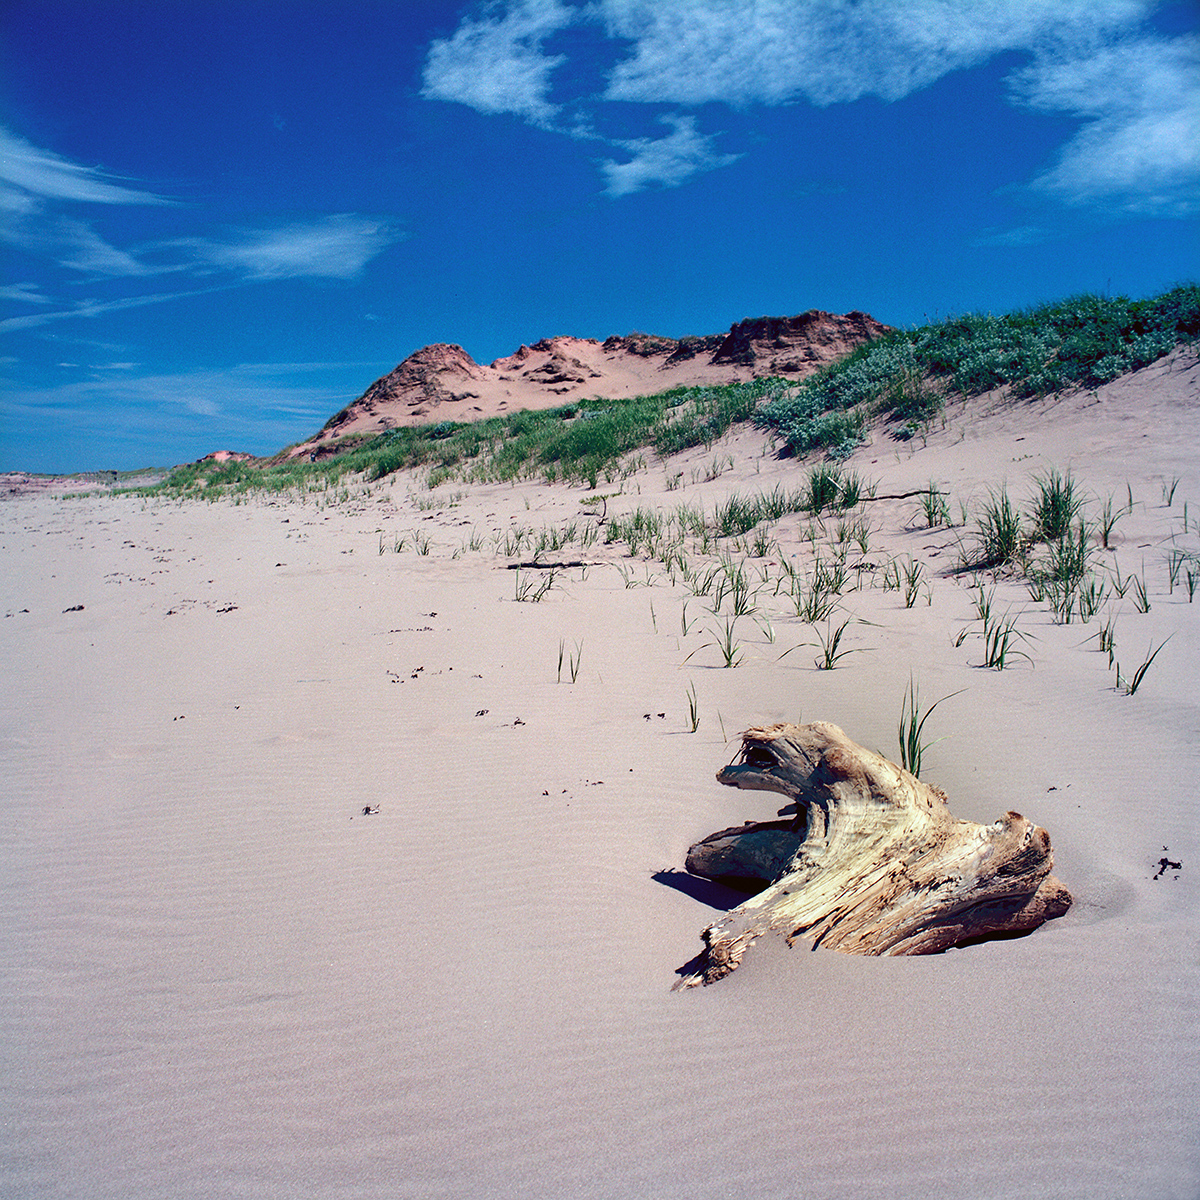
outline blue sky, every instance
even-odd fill
[[[181,463],[222,447],[266,453],[304,437],[417,347],[455,341],[483,363],[543,336],[713,333],[746,316],[860,309],[897,326],[970,310],[1002,311],[1088,290],[1141,296],[1198,276],[1196,218],[1200,208],[1200,21],[1195,4],[1121,0],[508,0],[487,4],[354,0],[5,0],[0,30],[0,468],[54,472]]]

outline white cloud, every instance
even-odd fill
[[[800,6],[792,0],[743,0],[703,4],[688,0],[602,0],[601,8],[609,35],[629,39],[634,49],[611,73],[607,99],[697,105],[709,102],[777,104],[802,99],[818,105],[849,102],[870,94],[894,102],[953,71],[979,65],[1002,51],[1027,49],[1038,44],[1087,41],[1138,22],[1149,10],[1144,0],[991,0],[986,6],[975,0],[873,0],[851,5],[842,0],[813,0]]]
[[[28,283],[17,283],[12,285],[0,286],[0,299],[38,304],[50,303],[49,298],[42,294],[36,285]]]
[[[82,166],[38,147],[0,126],[0,207],[9,217],[0,228],[0,239],[33,253],[47,255],[63,266],[97,276],[129,277],[156,273],[129,253],[105,242],[86,221],[57,215],[53,209],[65,203],[113,205],[166,205],[172,202],[148,192],[133,189],[110,182],[111,176],[97,169]]]
[[[267,228],[230,230],[223,235],[180,238],[124,248],[109,243],[89,222],[60,212],[64,203],[115,204],[167,204],[159,197],[118,185],[97,169],[82,167],[0,128],[0,208],[8,217],[0,226],[0,240],[95,280],[153,278],[171,274],[195,276],[225,275],[231,281],[212,287],[112,299],[90,299],[0,321],[0,329],[14,331],[122,309],[160,303],[240,284],[268,280],[307,278],[350,280],[360,273],[365,264],[404,235],[386,219],[341,213]],[[27,285],[15,285],[0,292],[0,298],[47,305],[51,302]]]
[[[391,223],[382,219],[349,214],[339,214],[310,221],[294,223],[273,229],[237,231],[226,240],[191,238],[161,244],[157,249],[182,249],[201,270],[228,270],[248,280],[268,280],[307,277],[349,279],[357,276],[367,262],[405,236]]]
[[[120,277],[144,276],[159,273],[156,269],[148,266],[129,253],[106,242],[85,221],[63,220],[50,227],[48,234],[59,242],[56,257],[61,265],[95,276]]]
[[[1026,225],[1003,230],[988,229],[972,241],[972,245],[980,247],[1021,247],[1039,244],[1047,240],[1051,235],[1048,231],[1039,227]]]
[[[1105,47],[1085,59],[1042,58],[1010,78],[1014,98],[1029,107],[1047,111],[1064,111],[1089,121],[1062,150],[1055,165],[1034,180],[1032,187],[1071,204],[1100,203],[1147,215],[1180,216],[1200,210],[1200,37],[1179,37],[1172,40],[1146,38]]]
[[[606,194],[615,197],[631,194],[657,184],[663,187],[677,187],[695,174],[733,163],[740,155],[718,154],[713,148],[714,136],[699,133],[691,116],[666,116],[661,119],[675,130],[670,135],[657,139],[642,138],[620,141],[614,143],[634,156],[629,162],[621,163],[609,160],[601,165],[607,181]]]
[[[144,277],[183,272],[203,275],[227,271],[245,281],[297,278],[351,279],[358,275],[367,262],[406,236],[391,222],[381,218],[349,214],[338,214],[272,228],[231,230],[223,237],[191,237],[146,244],[127,251],[107,243],[86,222],[64,219],[12,223],[0,237],[28,250],[49,255],[62,266],[101,277]]]
[[[1148,35],[1143,24],[1158,5],[1152,0],[831,0],[599,0],[572,7],[559,0],[513,0],[489,5],[483,16],[466,18],[451,37],[434,43],[428,55],[424,96],[467,104],[483,114],[507,112],[578,137],[593,137],[634,155],[631,162],[601,161],[609,195],[626,195],[653,184],[671,187],[730,160],[681,113],[669,118],[677,130],[667,138],[606,139],[589,126],[602,121],[604,101],[695,108],[712,102],[736,106],[807,103],[826,107],[871,96],[893,103],[953,72],[978,67],[1004,53],[1024,54],[1032,64],[1010,76],[1012,99],[1034,109],[1068,113],[1083,124],[1052,167],[1033,181],[1032,192],[1068,204],[1091,203],[1167,216],[1193,210],[1200,171],[1199,68],[1194,38]],[[587,26],[620,53],[601,94],[550,97],[551,76],[565,58],[545,52],[551,34],[571,26]]]
[[[580,12],[556,0],[518,0],[507,6],[492,4],[480,18],[466,18],[450,38],[433,42],[427,58],[422,94],[428,98],[461,102],[485,114],[514,113],[538,124],[552,121],[558,109],[547,99],[552,71],[565,60],[562,56],[546,56],[542,48],[546,37],[576,22]]]
[[[43,150],[0,126],[0,182],[8,186],[4,188],[6,206],[15,207],[19,211],[28,211],[33,204],[32,197],[91,203],[111,204],[160,205],[172,202],[151,193],[126,187],[109,181],[116,178],[101,170],[76,164],[50,151]]]
[[[220,291],[231,285],[130,297],[107,301],[83,300],[68,308],[0,320],[0,332],[14,332],[19,330],[38,327],[65,319],[97,316],[105,313],[150,305]]]
[[[89,223],[77,219],[59,217],[34,211],[21,213],[0,226],[0,240],[20,248],[32,254],[48,257],[62,266],[96,276],[113,277],[129,277],[155,274],[158,270],[147,266],[130,253],[113,246],[100,237]]]

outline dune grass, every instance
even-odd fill
[[[369,484],[406,469],[426,468],[431,488],[453,478],[467,483],[539,478],[597,487],[637,469],[630,457],[649,451],[663,458],[695,446],[712,446],[734,426],[751,421],[781,438],[783,453],[798,456],[820,450],[836,461],[851,454],[870,422],[885,419],[896,437],[910,437],[939,413],[949,395],[970,396],[1004,384],[1018,397],[1046,395],[1074,386],[1094,386],[1162,357],[1180,343],[1200,339],[1200,286],[1188,284],[1143,301],[1085,295],[999,316],[972,314],[885,335],[798,383],[776,377],[718,386],[688,387],[622,400],[589,399],[541,411],[521,411],[473,422],[445,421],[344,438],[323,448],[321,460],[289,456],[286,450],[266,460],[191,463],[175,468],[152,487],[120,489],[141,494],[214,498],[255,491],[318,494],[327,499],[348,499],[347,485],[351,478]],[[825,480],[810,480],[811,512],[834,505]],[[944,521],[940,508],[930,508],[927,521]]]
[[[1020,555],[1022,544],[1022,526],[1020,514],[1008,495],[1007,489],[1002,487],[999,491],[993,491],[984,506],[978,521],[976,557],[966,563],[973,569],[983,569],[999,567],[1015,561]]]
[[[1159,359],[1179,344],[1200,338],[1200,285],[1186,284],[1147,300],[1083,295],[999,316],[970,314],[908,330],[898,330],[865,345],[806,380],[794,395],[769,402],[754,415],[757,423],[778,433],[790,453],[800,456],[818,448],[829,448],[836,458],[851,453],[869,419],[888,418],[898,438],[910,437],[940,411],[948,395],[970,397],[1007,384],[1018,398],[1049,395],[1075,386],[1094,387]]]
[[[1067,536],[1083,505],[1083,497],[1069,471],[1065,474],[1053,469],[1036,479],[1037,493],[1033,505],[1032,516],[1034,535],[1039,541],[1053,542]]]
[[[924,725],[935,708],[944,701],[961,694],[961,689],[938,700],[921,712],[918,685],[910,675],[910,685],[902,704],[898,735],[902,766],[919,779],[925,751],[942,738],[931,742],[921,742]]]
[[[728,385],[678,388],[652,395],[617,400],[590,399],[540,411],[525,410],[474,422],[442,422],[392,429],[376,435],[347,437],[332,447],[336,453],[312,463],[306,455],[290,459],[286,450],[270,459],[217,464],[205,461],[174,468],[155,488],[138,490],[167,495],[236,494],[249,490],[305,493],[328,490],[353,475],[370,484],[405,469],[428,468],[431,487],[454,478],[466,482],[499,482],[538,477],[597,487],[602,479],[611,483],[628,467],[623,461],[635,451],[650,449],[664,457],[698,445],[711,446],[735,424],[745,422],[760,405],[781,398],[795,386],[781,378],[769,377]]]
[[[1148,651],[1148,656],[1131,677],[1127,679],[1122,676],[1119,662],[1116,667],[1117,690],[1129,696],[1135,695],[1151,665],[1170,638],[1169,637],[1161,642],[1158,647]]]

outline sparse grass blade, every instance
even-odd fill
[[[852,619],[848,617],[835,631],[828,625],[824,633],[817,631],[821,653],[815,661],[817,668],[823,670],[833,670],[842,658],[853,652],[859,652],[867,648],[841,648],[840,644],[845,631]]]
[[[1110,617],[1108,621],[1103,623],[1098,632],[1099,650],[1108,654],[1108,667],[1113,668],[1115,656],[1115,617]]]
[[[735,636],[736,617],[727,617],[721,627],[710,632],[714,640],[703,645],[694,650],[684,659],[685,663],[701,650],[713,647],[718,648],[724,668],[736,668],[743,659],[741,645]]]
[[[1117,687],[1127,695],[1131,696],[1135,694],[1140,686],[1149,668],[1163,647],[1171,637],[1167,637],[1159,646],[1149,653],[1147,658],[1137,670],[1130,680],[1122,680],[1119,663],[1117,667]]]
[[[903,568],[905,607],[912,608],[920,592],[923,570],[923,565],[910,556],[907,565]]]
[[[950,525],[950,515],[945,495],[939,491],[934,481],[931,480],[927,490],[922,493],[920,498],[921,508],[926,520],[926,528],[932,528],[942,525]]]
[[[535,603],[540,602],[554,585],[555,574],[554,570],[548,570],[541,579],[523,576],[519,569],[514,572],[514,597],[517,602],[526,602]]]
[[[1119,509],[1113,509],[1113,498],[1110,494],[1103,504],[1099,524],[1103,548],[1107,549],[1111,548],[1111,537],[1117,521],[1132,511],[1132,501],[1126,506]]]
[[[985,653],[983,666],[1003,671],[1013,656],[1024,657],[1032,666],[1033,660],[1026,652],[1015,649],[1016,640],[1029,641],[1029,636],[1016,628],[1016,619],[1007,615],[1003,618],[984,625],[983,633]]]
[[[1134,604],[1137,611],[1144,614],[1149,612],[1151,605],[1147,593],[1144,577],[1133,575],[1131,579],[1134,592]]]
[[[910,675],[910,687],[903,703],[899,726],[899,742],[902,766],[919,779],[924,751],[937,742],[922,743],[921,738],[924,726],[929,716],[939,704],[961,693],[965,688],[943,697],[930,706],[918,717],[920,709],[918,687]]]
[[[983,584],[978,584],[978,593],[974,598],[976,618],[982,622],[985,627],[990,623],[993,611],[994,588],[989,591],[985,591]]]
[[[733,668],[739,665],[742,660],[741,648],[734,635],[734,630],[736,623],[736,617],[727,618],[722,628],[717,635],[717,640],[716,644],[721,654],[725,668]]]

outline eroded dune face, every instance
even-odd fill
[[[721,881],[760,881],[764,888],[704,931],[705,949],[677,986],[712,983],[735,970],[752,941],[768,931],[855,955],[927,954],[991,936],[1027,932],[1066,912],[1072,901],[1069,891],[1051,874],[1053,857],[1047,832],[1011,810],[989,826],[953,817],[944,794],[881,756],[856,744],[838,726],[818,722],[804,725],[781,724],[745,731],[740,761],[723,768],[716,777],[727,786],[779,792],[796,808],[791,827],[775,822],[719,831],[691,848],[687,861],[688,872]]]
[[[336,414],[316,436],[294,449],[293,455],[308,454],[339,436],[444,420],[469,421],[521,409],[542,409],[589,397],[619,398],[660,392],[674,387],[731,383],[766,376],[801,379],[890,329],[861,311],[842,315],[813,310],[793,317],[761,317],[738,322],[726,333],[676,339],[635,333],[603,340],[562,336],[539,340],[487,365],[477,364],[459,344],[436,344],[421,348],[370,386],[359,399]]]

